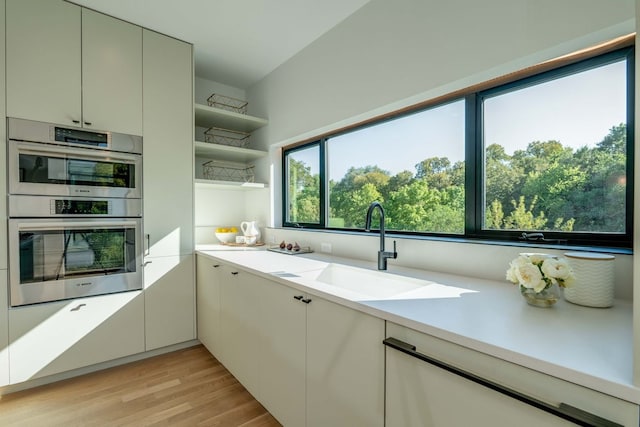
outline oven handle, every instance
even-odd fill
[[[66,222],[57,222],[21,220],[10,220],[17,222],[17,228],[19,231],[38,230],[61,230],[70,229],[93,228],[99,227],[104,228],[119,228],[128,227],[133,228],[139,226],[139,220],[126,220],[122,221],[118,220],[112,221],[79,221],[75,220]]]
[[[134,163],[139,161],[141,155],[93,149],[94,148],[79,148],[64,146],[60,146],[18,141],[9,141],[14,144],[18,153],[31,154],[57,154],[65,158],[73,157],[82,160],[99,160],[103,161],[107,160],[111,162],[116,161],[121,161],[130,163]]]

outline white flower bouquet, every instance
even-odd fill
[[[527,253],[522,253],[520,256],[512,261],[506,273],[506,279],[515,284],[519,284],[523,288],[531,289],[538,294],[555,284],[561,287],[570,287],[574,280],[574,275],[572,270],[567,261],[547,254]]]

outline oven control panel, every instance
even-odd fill
[[[51,199],[51,214],[58,215],[110,215],[112,212],[110,200],[81,200],[59,199]]]

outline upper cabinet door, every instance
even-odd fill
[[[82,85],[83,127],[129,134],[142,135],[142,28],[125,22],[87,9],[82,9]]]
[[[40,0],[8,0],[6,4],[7,116],[78,126],[81,118],[81,7],[62,1]]]
[[[185,255],[193,252],[193,90],[192,45],[145,29],[144,34],[144,98],[143,102],[144,144],[143,176],[144,208],[144,231],[148,236],[149,256],[164,256]]]

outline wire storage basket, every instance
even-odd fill
[[[218,94],[212,94],[207,100],[209,106],[226,110],[242,114],[247,114],[247,110],[248,102],[246,101],[230,97]]]
[[[250,134],[243,132],[214,127],[211,127],[204,132],[205,142],[242,148],[248,148]]]
[[[253,183],[255,180],[254,166],[237,163],[219,161],[215,160],[211,160],[203,163],[203,177],[208,180],[220,181],[241,182]]]

